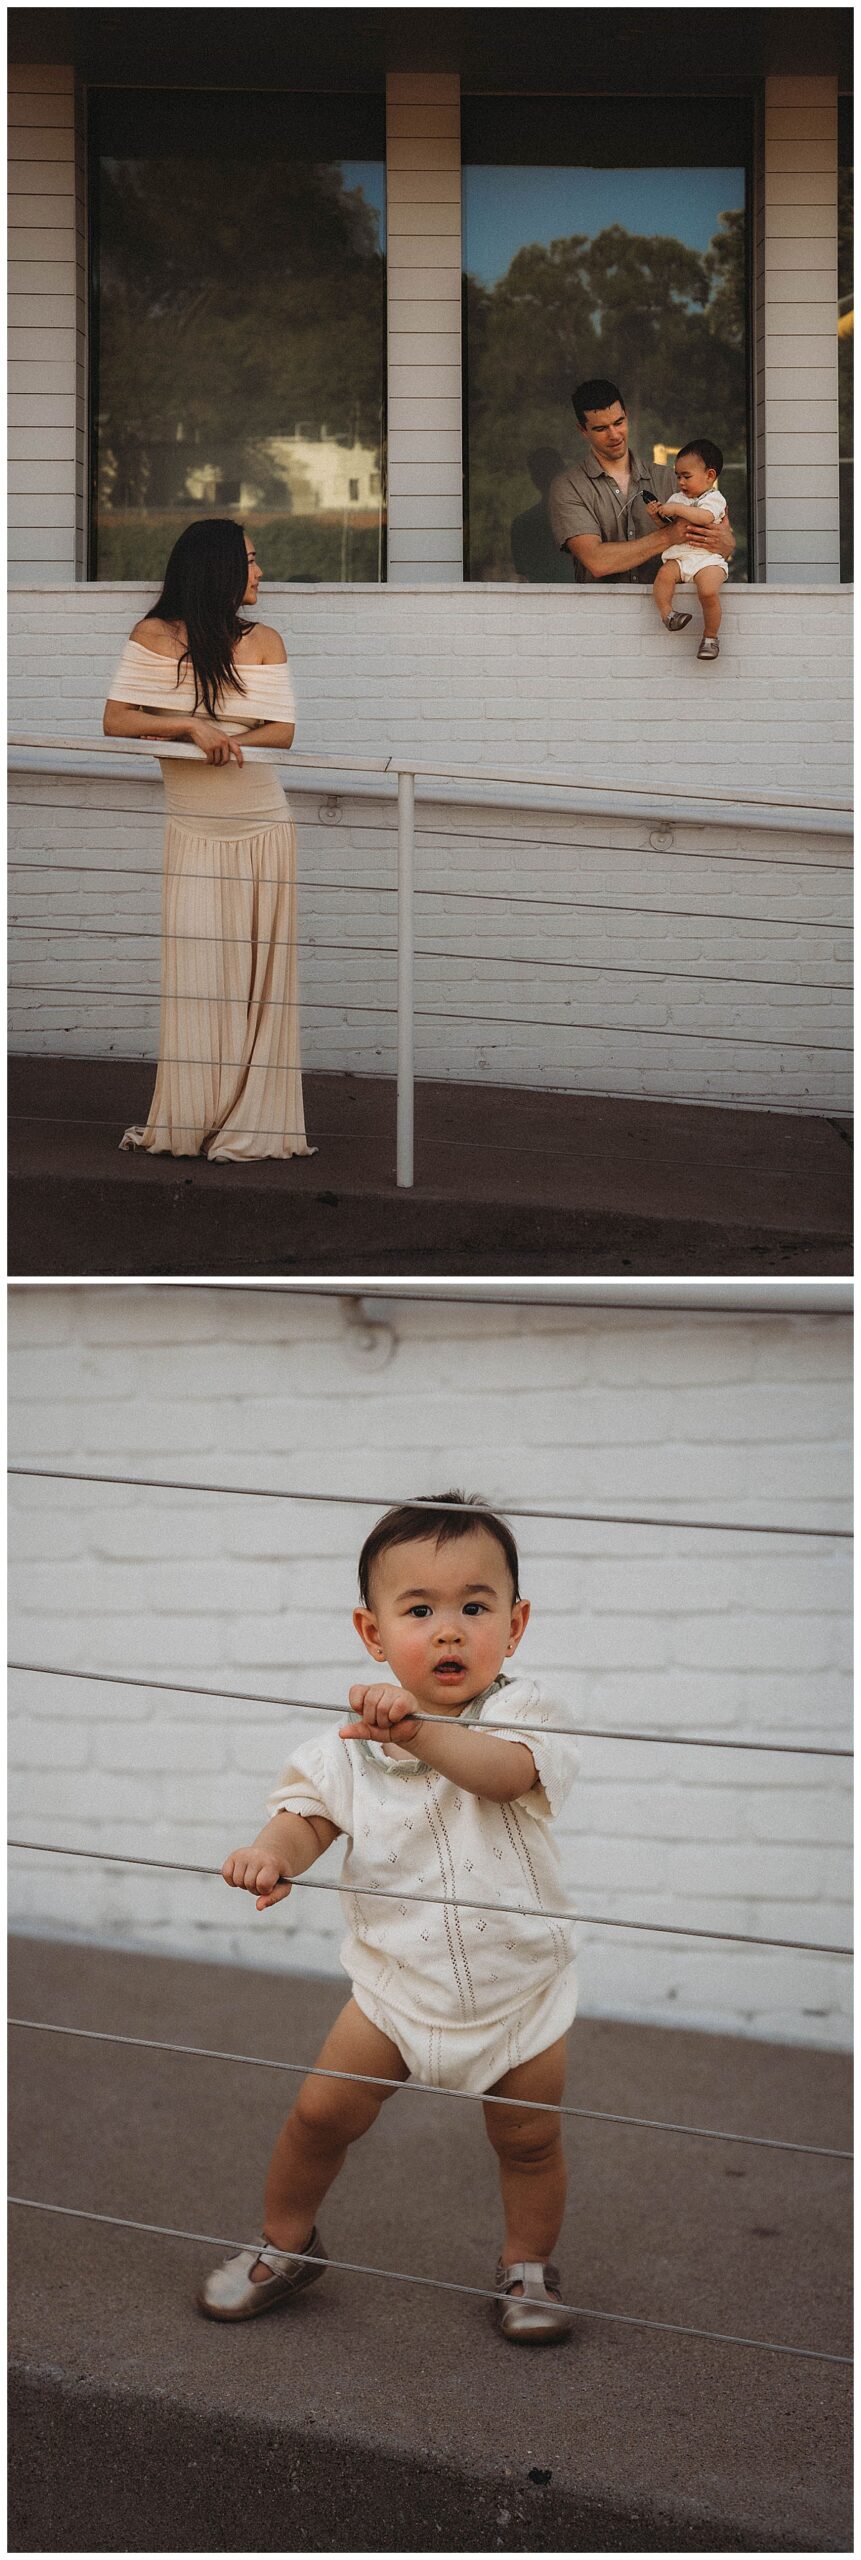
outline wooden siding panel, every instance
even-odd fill
[[[9,415],[11,448],[9,518],[9,555],[38,580],[73,576],[78,558],[82,450],[79,435],[83,213],[76,154],[75,81],[70,67],[13,67],[10,73],[10,226],[8,239]]]

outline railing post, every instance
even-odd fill
[[[414,844],[415,774],[401,770],[398,775],[398,1016],[397,1039],[397,1138],[396,1179],[398,1187],[412,1187],[414,1178]]]

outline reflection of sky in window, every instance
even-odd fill
[[[614,224],[641,236],[671,236],[702,252],[718,228],[722,212],[744,206],[744,172],[741,168],[611,169],[470,166],[464,170],[464,270],[489,285],[505,274],[519,248],[580,234],[590,237]]]
[[[350,192],[360,189],[366,203],[378,215],[380,247],[385,246],[385,171],[381,162],[345,161],[339,164],[345,189]]]

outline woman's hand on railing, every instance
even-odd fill
[[[227,764],[232,756],[241,767],[244,761],[239,739],[230,736],[214,721],[206,716],[191,718],[185,726],[184,733],[188,742],[203,752],[209,762],[219,765]]]

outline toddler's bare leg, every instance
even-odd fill
[[[303,2082],[295,2104],[278,2137],[267,2177],[263,2227],[266,2238],[280,2249],[303,2251],[313,2227],[320,2204],[343,2163],[349,2145],[372,2126],[389,2091],[360,2083],[319,2077],[313,2071]],[[337,2018],[317,2058],[321,2070],[363,2074],[403,2082],[410,2074],[396,2045],[366,2018],[352,1998]],[[267,2275],[265,2266],[254,2278],[259,2281]]]
[[[552,2251],[562,2224],[567,2181],[558,2114],[542,2112],[561,2103],[565,2080],[566,2048],[565,2038],[502,2077],[491,2094],[512,2099],[511,2106],[485,2106],[485,2121],[490,2141],[499,2158],[501,2191],[506,2220],[505,2241],[501,2255],[505,2267],[524,2260],[545,2262]],[[541,2111],[516,2104],[524,2099],[541,2102]]]
[[[726,582],[722,570],[710,564],[695,575],[695,583],[703,614],[704,637],[717,637],[721,622],[721,589]]]
[[[661,564],[653,584],[653,593],[656,605],[662,620],[666,621],[673,609],[674,592],[682,574],[677,561],[668,561]]]

